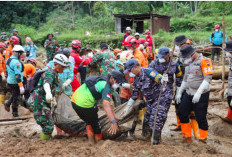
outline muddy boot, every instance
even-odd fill
[[[102,140],[102,134],[95,134],[95,141],[98,142]]]
[[[172,131],[181,131],[181,127],[180,120],[178,116],[176,116],[177,122],[176,127],[173,129],[169,129]]]
[[[6,100],[4,103],[5,110],[8,112],[10,112],[10,105],[11,105],[10,101]]]
[[[51,134],[46,134],[42,132],[40,134],[40,139],[43,140],[49,140],[51,138]]]
[[[182,143],[192,143],[192,138],[190,137],[183,137]]]
[[[147,123],[143,122],[142,131],[142,136],[144,136],[146,138],[150,138],[152,135],[152,131]]]
[[[19,117],[18,113],[16,112],[14,112],[12,113],[13,117]]]
[[[160,144],[161,140],[161,132],[160,131],[156,131],[154,132],[153,145],[157,145]]]

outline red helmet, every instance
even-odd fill
[[[138,41],[134,38],[136,37],[130,36],[128,36],[125,40],[125,45],[123,46],[132,46],[133,43]]]
[[[6,49],[6,45],[2,42],[0,42],[0,47],[4,48],[5,49]]]
[[[81,47],[81,42],[78,40],[73,40],[71,44],[72,47],[76,48]]]
[[[138,40],[139,44],[143,44],[147,41],[143,38],[141,38]]]
[[[30,62],[35,64],[36,66],[37,62],[35,59],[31,58],[27,60],[27,63],[31,63]]]
[[[10,42],[11,40],[14,44],[18,44],[19,42],[19,38],[15,36],[11,36],[10,38]]]
[[[150,34],[150,31],[148,30],[146,30],[144,34],[146,35]]]
[[[215,29],[221,28],[220,27],[220,25],[218,23],[216,26],[215,24]]]

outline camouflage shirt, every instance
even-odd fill
[[[47,39],[44,44],[45,49],[49,50],[47,49],[52,50],[56,50],[54,49],[58,46],[54,43],[56,43],[56,40],[54,39],[52,39],[52,43],[46,48],[46,47],[50,41],[50,40]]]

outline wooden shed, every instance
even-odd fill
[[[137,33],[144,33],[144,20],[150,20],[151,22],[151,28],[153,29],[150,29],[153,35],[159,31],[159,29],[161,29],[169,32],[170,28],[170,16],[161,15],[155,14],[136,14],[132,15],[126,14],[114,14],[115,19],[116,23],[116,32],[119,34],[125,32],[126,27],[130,27],[135,29]]]

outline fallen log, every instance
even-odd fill
[[[0,122],[0,126],[7,125],[19,124],[23,123],[23,120],[18,120],[14,121],[8,121]]]
[[[14,117],[10,118],[0,119],[0,122],[9,121],[14,121],[21,120],[25,120],[31,118],[33,118],[33,116],[24,116],[20,117],[15,117],[17,118]]]

